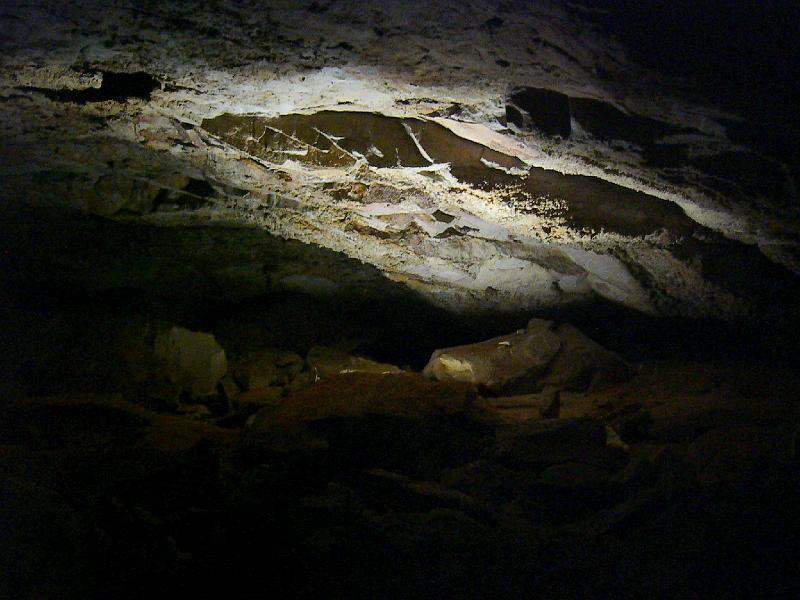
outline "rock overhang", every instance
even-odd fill
[[[366,262],[450,309],[502,308],[534,310],[601,297],[640,311],[666,315],[736,318],[757,310],[771,289],[795,288],[797,225],[773,203],[743,193],[741,186],[720,182],[686,157],[724,157],[738,145],[726,137],[725,115],[714,109],[674,99],[680,88],[626,61],[621,49],[551,4],[493,21],[490,6],[464,8],[448,22],[432,22],[427,30],[403,29],[403,10],[391,4],[351,25],[345,17],[360,10],[354,2],[320,13],[277,3],[263,18],[234,8],[218,16],[213,28],[199,26],[211,12],[178,15],[165,8],[141,15],[121,5],[113,15],[125,23],[133,18],[150,37],[110,41],[109,52],[87,45],[81,67],[67,52],[12,45],[3,84],[18,88],[4,105],[4,124],[32,177],[11,180],[29,198],[70,205],[116,219],[161,225],[204,222],[256,227],[278,236],[316,244]],[[571,118],[569,135],[550,137],[545,130],[505,123],[507,100],[519,103],[519,86],[553,91],[549,98],[566,99]],[[87,83],[88,73],[154,73],[162,84],[149,97],[101,98],[78,107],[29,88],[103,90],[103,80]],[[163,24],[177,19],[169,53],[156,51]],[[267,52],[254,36],[268,23],[274,29]],[[531,45],[521,45],[510,33],[537,30]],[[271,143],[281,137],[281,155],[263,141],[269,123]],[[486,50],[474,55],[470,38],[487,40]],[[49,14],[44,30],[58,31],[59,16]],[[62,32],[67,48],[78,40]],[[80,35],[90,39],[99,34],[89,28]],[[773,281],[765,286],[758,281],[766,272]],[[237,133],[248,119],[248,136]]]

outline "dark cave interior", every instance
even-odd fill
[[[86,8],[36,0],[15,0],[0,16],[0,393],[0,598],[787,598],[800,597],[800,214],[796,108],[797,7],[791,2],[410,2],[352,0],[87,3]]]

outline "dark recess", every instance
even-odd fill
[[[636,61],[655,71],[682,78],[685,84],[684,93],[741,115],[746,121],[731,123],[727,134],[734,140],[746,143],[759,151],[794,165],[798,163],[797,137],[800,132],[796,112],[800,91],[796,74],[800,69],[800,4],[793,0],[680,0],[666,2],[640,2],[633,0],[594,0],[591,5],[596,9],[580,16],[596,22],[620,38]]]
[[[694,130],[678,127],[665,122],[633,114],[627,114],[608,103],[596,100],[583,98],[569,98],[569,106],[571,114],[583,129],[599,139],[606,140],[625,140],[644,146],[655,143],[659,138],[680,133],[690,133]]]
[[[137,315],[175,321],[187,327],[215,332],[224,341],[230,318],[270,331],[274,345],[305,354],[313,344],[329,344],[343,337],[362,340],[358,351],[382,361],[422,368],[435,348],[478,341],[522,328],[532,316],[572,323],[601,344],[635,359],[677,358],[748,361],[771,364],[796,360],[796,313],[788,307],[792,294],[782,297],[772,288],[762,290],[765,298],[778,298],[783,310],[763,311],[758,318],[732,323],[710,320],[652,317],[598,298],[590,302],[536,312],[493,310],[457,315],[433,306],[403,285],[387,280],[374,268],[319,247],[274,238],[262,231],[244,228],[218,228],[196,227],[150,228],[94,218],[75,218],[57,223],[1,227],[0,234],[9,252],[1,260],[3,285],[2,306],[10,315],[22,310],[45,319],[60,314],[75,315],[94,324],[102,315]],[[218,279],[220,268],[248,264],[255,260],[263,264],[266,273],[294,272],[295,265],[305,264],[309,273],[327,273],[339,282],[339,290],[327,296],[306,295],[272,285],[268,276],[262,286],[254,282],[250,288],[232,288]],[[708,256],[708,265],[722,270],[732,268],[723,260]],[[746,256],[737,256],[738,266],[746,264]],[[751,268],[764,270],[760,262]],[[30,336],[30,328],[20,334]]]
[[[541,88],[525,87],[512,90],[509,96],[509,104],[506,110],[506,119],[525,131],[534,128],[540,130],[548,135],[557,135],[565,138],[569,137],[571,131],[569,97],[558,92]]]
[[[42,94],[53,100],[83,104],[91,102],[112,101],[125,101],[132,98],[149,100],[152,92],[160,87],[159,81],[150,74],[143,72],[126,73],[110,72],[103,72],[103,78],[100,88],[91,88],[80,90],[40,88],[38,87],[24,86],[19,89],[37,92]]]

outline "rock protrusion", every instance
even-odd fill
[[[436,350],[424,370],[426,376],[443,381],[459,381],[473,384],[493,394],[531,394],[546,388],[580,391],[605,387],[629,379],[632,375],[632,369],[622,357],[596,343],[574,327],[566,324],[555,328],[551,322],[533,318],[525,330],[478,343]]]
[[[346,423],[347,436],[352,438],[362,422],[366,428],[371,419],[377,419],[385,425],[389,422],[412,424],[432,419],[480,414],[475,392],[470,386],[454,382],[432,382],[416,373],[399,373],[388,375],[377,373],[348,373],[332,375],[303,390],[290,394],[277,406],[264,408],[254,415],[249,427],[249,435],[257,437],[261,445],[279,450],[326,447],[328,435],[336,435],[332,423]]]
[[[560,411],[560,391],[554,388],[549,388],[539,393],[507,396],[486,399],[488,406],[498,412],[502,420],[509,422],[558,418]]]
[[[402,372],[400,368],[391,364],[377,362],[366,358],[352,355],[340,350],[324,346],[315,346],[309,350],[306,360],[309,370],[317,378],[328,377],[334,375],[354,373],[396,374]]]
[[[566,390],[581,391],[591,388],[595,390],[630,379],[633,373],[632,368],[621,356],[605,348],[592,340],[572,325],[564,324],[556,328],[556,333],[561,341],[561,350],[550,365],[547,374],[540,380],[540,384]]]
[[[227,361],[224,349],[219,345],[212,334],[192,331],[178,326],[174,326],[157,335],[154,344],[154,352],[170,381],[178,386],[181,391],[193,397],[207,396],[215,393],[217,384],[227,372]]]
[[[425,375],[441,381],[457,381],[470,383],[496,393],[511,392],[523,393],[536,391],[536,382],[543,374],[562,346],[558,336],[553,333],[549,322],[535,319],[528,324],[527,329],[474,344],[436,350],[424,370]]]

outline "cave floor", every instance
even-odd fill
[[[231,0],[184,2],[10,0],[0,16],[0,600],[202,598],[632,598],[800,598],[800,195],[800,159],[790,43],[778,6],[741,11],[665,8],[630,2],[491,1]]]
[[[329,378],[300,393],[322,417],[306,423],[303,414],[283,414],[285,429],[304,426],[301,441],[282,448],[248,430],[151,410],[113,393],[67,393],[26,397],[4,406],[0,429],[0,520],[6,529],[1,542],[14,548],[0,588],[2,597],[116,598],[189,597],[501,597],[792,597],[798,592],[796,547],[800,539],[796,412],[799,384],[797,373],[750,365],[651,360],[640,364],[635,379],[600,392],[562,392],[559,418],[525,424],[502,418],[475,397],[467,409],[410,415],[399,409],[379,416],[340,409],[355,397],[393,396],[410,401],[432,393],[419,375],[348,374]],[[464,392],[455,386],[436,392],[446,404]],[[619,435],[606,440],[609,426]]]

